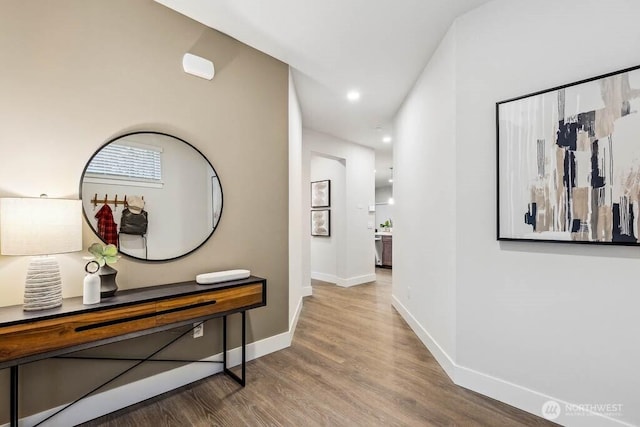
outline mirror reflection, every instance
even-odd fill
[[[183,256],[197,249],[211,236],[219,221],[222,211],[222,190],[219,179],[211,163],[196,149],[185,141],[167,134],[152,132],[137,132],[118,137],[101,147],[89,161],[82,176],[80,192],[85,216],[94,231],[104,242],[117,244],[121,253],[137,259],[156,261],[168,260]]]

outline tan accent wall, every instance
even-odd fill
[[[248,341],[257,341],[288,330],[288,130],[287,121],[288,69],[284,63],[149,0],[59,0],[55,1],[3,0],[0,11],[0,197],[47,194],[51,197],[77,198],[80,178],[84,165],[98,147],[116,135],[131,131],[148,130],[170,133],[190,142],[210,160],[221,178],[224,195],[224,213],[216,232],[204,246],[186,258],[164,263],[145,263],[124,258],[116,264],[120,288],[132,288],[193,279],[197,273],[242,267],[268,279],[268,307],[253,310],[248,317]],[[37,362],[21,368],[21,417],[73,400],[127,364],[61,360]],[[20,304],[28,258],[0,256],[0,306]],[[220,351],[217,320],[205,325],[205,338],[184,338],[166,357],[202,358]],[[91,351],[111,355],[146,355],[176,335],[173,331]],[[59,256],[66,297],[81,295],[85,252]],[[213,60],[217,72],[212,82],[184,74],[181,59],[187,51]],[[8,421],[8,370],[0,371],[0,424]],[[150,364],[113,385],[119,385],[165,370],[174,365]],[[86,224],[83,233],[85,247],[98,239]],[[239,336],[239,322],[234,318],[232,336]],[[239,339],[234,338],[230,344],[239,345]]]

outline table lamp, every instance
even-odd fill
[[[25,286],[23,310],[28,311],[46,310],[62,305],[62,284],[58,262],[55,257],[49,255],[78,251],[82,250],[82,221],[80,200],[55,199],[41,198],[0,198],[0,254],[5,255],[33,255],[28,268]]]

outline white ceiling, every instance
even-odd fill
[[[210,27],[227,34],[290,65],[301,106],[304,126],[376,149],[378,177],[376,185],[387,185],[392,145],[381,142],[384,135],[393,135],[392,123],[394,115],[454,19],[489,0],[216,0],[154,0]],[[350,103],[346,98],[346,92],[353,89],[361,91],[361,99],[356,103]]]

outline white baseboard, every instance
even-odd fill
[[[214,374],[222,372],[222,364],[192,363],[121,386],[89,397],[79,402],[72,407],[60,413],[46,423],[46,427],[66,427],[79,424],[107,414],[148,399],[207,377]],[[246,345],[246,360],[249,361],[290,346],[292,335],[289,331]],[[65,406],[65,404],[21,419],[18,426],[32,426]],[[241,364],[241,348],[237,347],[228,352],[228,366],[236,366]],[[223,355],[218,354],[202,360],[221,360]],[[1,427],[9,427],[8,423]]]
[[[432,354],[448,376],[455,382],[456,367],[455,363],[452,359],[420,324],[402,303],[397,299],[395,295],[392,295],[392,305],[399,313],[422,342]]]
[[[456,384],[500,401],[538,416],[543,416],[542,409],[547,402],[553,401],[559,405],[559,416],[551,421],[565,426],[588,427],[619,427],[624,426],[633,427],[633,425],[620,420],[591,411],[577,405],[562,400],[527,388],[456,364]]]
[[[346,279],[338,278],[337,285],[343,287],[349,287],[358,285],[375,281],[376,279],[376,275],[374,272],[373,274],[358,276]]]
[[[312,296],[313,294],[312,288],[311,286],[307,286],[302,288],[302,296],[304,297],[308,296]]]
[[[349,287],[371,282],[375,281],[376,277],[375,273],[366,275],[359,276],[348,278],[342,278],[334,275],[317,272],[311,272],[311,278],[313,279],[335,284],[341,287]]]
[[[632,425],[618,419],[587,410],[577,405],[562,400],[492,376],[458,365],[420,324],[399,300],[393,294],[392,299],[392,305],[409,325],[414,332],[455,384],[482,394],[538,416],[542,416],[542,406],[549,401],[557,402],[560,408],[560,415],[553,421],[562,425],[582,427],[618,427],[623,426],[632,427]],[[566,412],[568,407],[571,413]]]
[[[312,271],[310,275],[311,279],[318,280],[330,283],[337,283],[338,278],[335,275],[318,272],[314,272]]]
[[[299,299],[299,300],[290,324],[289,327],[289,336],[292,341],[295,331],[303,305],[303,297],[302,295]],[[289,345],[291,344],[290,342]]]

